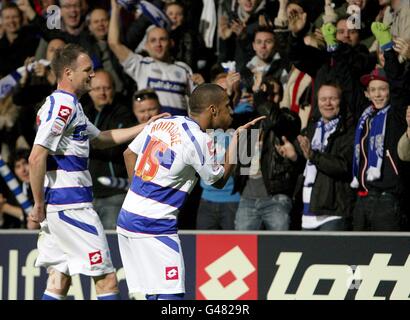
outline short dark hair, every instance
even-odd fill
[[[30,150],[26,149],[18,149],[13,153],[12,153],[9,160],[9,164],[11,169],[14,170],[16,163],[21,160],[24,159],[27,161],[28,161],[30,154]]]
[[[13,9],[17,11],[18,11],[19,15],[21,19],[23,18],[23,14],[21,10],[19,8],[16,3],[10,2],[6,2],[2,7],[0,11],[0,14],[2,14],[4,10],[9,9]]]
[[[210,82],[215,82],[218,77],[219,79],[220,74],[227,74],[227,73],[223,67],[218,63],[215,64],[211,66],[209,74],[210,74]]]
[[[284,94],[284,90],[283,85],[280,80],[280,79],[276,77],[272,74],[268,73],[269,74],[264,75],[261,82],[269,85],[273,88],[274,83],[276,83],[278,86],[279,90],[277,93],[280,97],[280,102],[283,98]],[[272,95],[274,95],[274,93],[272,90]]]
[[[199,114],[203,112],[208,106],[213,105],[219,104],[226,95],[225,90],[220,86],[216,84],[210,83],[203,83],[195,88],[191,95],[189,99],[189,109],[190,113],[195,114]]]
[[[149,99],[157,100],[159,103],[159,99],[158,96],[154,90],[150,88],[146,88],[135,92],[133,95],[133,101],[136,102],[134,101],[140,102]]]
[[[326,80],[322,83],[321,83],[317,92],[318,95],[319,90],[324,86],[328,86],[333,87],[337,89],[338,89],[341,98],[343,91],[343,89],[340,83],[334,80]]]
[[[336,27],[337,25],[340,21],[345,20],[347,21],[349,19],[350,15],[346,14],[341,14],[343,15],[339,15],[336,20],[335,25]]]
[[[179,1],[173,1],[165,3],[163,11],[165,12],[169,6],[176,5],[183,9],[183,13],[185,16],[185,7],[183,3]]]
[[[75,64],[77,59],[80,54],[88,54],[86,50],[82,47],[76,44],[70,43],[61,48],[57,49],[55,53],[54,57],[51,63],[51,68],[59,81],[62,77],[64,68],[75,68],[74,63]]]
[[[273,39],[275,40],[275,34],[272,28],[270,28],[266,26],[259,26],[254,30],[253,37],[253,42],[255,41],[257,33],[266,32],[264,33],[269,33],[273,35]]]
[[[348,22],[350,17],[348,14],[344,14],[340,16],[337,19],[335,24],[336,28],[340,21],[345,20],[347,21],[345,22]],[[360,30],[356,29],[350,29],[356,31],[359,35],[360,40],[362,37],[363,30],[361,28]]]

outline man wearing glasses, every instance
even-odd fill
[[[104,228],[107,229],[115,229],[116,225],[117,216],[125,196],[125,190],[118,188],[114,188],[101,184],[97,179],[102,176],[106,177],[127,178],[127,174],[123,164],[122,155],[126,148],[126,144],[122,144],[108,149],[99,149],[91,148],[89,168],[93,182],[94,206],[99,215]],[[136,120],[129,108],[122,104],[119,97],[115,92],[115,87],[112,76],[109,72],[103,70],[95,71],[95,77],[91,79],[91,90],[89,94],[92,102],[84,108],[85,113],[89,120],[101,131],[122,128],[127,128],[136,124]]]
[[[80,0],[64,0],[60,1],[61,13],[61,28],[52,28],[48,25],[50,21],[47,21],[45,17],[37,15],[29,0],[19,0],[17,3],[20,9],[29,19],[30,23],[38,27],[41,31],[42,35],[41,35],[44,40],[49,41],[54,38],[63,38],[68,43],[79,43],[82,36],[84,36],[84,25],[82,17],[82,9]]]

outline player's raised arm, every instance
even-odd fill
[[[92,146],[97,149],[103,149],[112,147],[121,144],[125,143],[135,138],[145,127],[145,126],[158,119],[164,117],[170,116],[170,113],[162,113],[152,117],[147,123],[139,124],[135,126],[129,128],[125,128],[108,130],[101,132],[95,139],[91,140]]]
[[[236,158],[238,142],[239,142],[239,138],[241,134],[246,134],[246,130],[250,129],[253,126],[258,122],[266,118],[265,116],[261,116],[249,122],[242,126],[238,127],[233,136],[228,149],[225,154],[224,175],[216,182],[212,186],[219,189],[223,188],[231,175],[235,167],[235,163],[234,159]]]
[[[44,180],[46,172],[46,164],[48,153],[48,149],[40,145],[35,144],[32,150],[29,159],[30,183],[35,204],[31,213],[30,214],[31,219],[36,222],[42,222],[45,218],[44,190]]]
[[[109,27],[108,38],[108,43],[111,49],[121,63],[126,60],[126,59],[132,52],[130,49],[120,42],[120,29],[119,31],[120,21],[119,16],[120,12],[120,8],[116,0],[111,0],[111,14]]]

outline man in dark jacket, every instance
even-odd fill
[[[254,97],[254,104],[259,115],[268,116],[261,122],[260,130],[248,130],[247,141],[240,141],[239,145],[247,148],[239,148],[239,159],[235,174],[234,192],[240,191],[241,197],[235,220],[235,230],[259,230],[262,226],[267,230],[288,230],[290,222],[290,212],[292,208],[292,195],[298,173],[298,164],[282,157],[273,146],[279,137],[277,128],[281,127],[288,128],[293,125],[297,133],[292,135],[294,139],[300,130],[300,120],[297,116],[278,108],[278,105],[273,103],[274,93],[273,88],[263,82],[267,92],[260,90]],[[280,126],[281,119],[287,122],[286,125]],[[248,155],[248,150],[252,150],[250,157]],[[287,137],[292,140],[292,136]]]
[[[26,58],[34,55],[36,49],[39,42],[39,38],[34,27],[22,26],[23,20],[22,13],[15,3],[10,3],[3,6],[1,10],[1,19],[4,30],[4,34],[0,39],[0,78],[7,75],[23,65]]]
[[[260,83],[264,75],[269,74],[276,78],[281,80],[287,77],[288,70],[290,69],[286,60],[283,58],[284,52],[279,52],[280,42],[284,42],[283,37],[278,37],[270,27],[259,27],[255,29],[253,42],[252,44],[255,54],[240,71],[241,75],[241,84],[246,88],[248,92],[252,92],[254,82],[258,84]]]
[[[101,219],[104,228],[109,229],[115,229],[117,217],[126,193],[124,189],[113,188],[102,185],[97,179],[102,176],[127,178],[126,170],[123,161],[123,153],[128,145],[125,144],[108,149],[98,150],[91,147],[89,168],[93,181],[94,203],[95,208]],[[107,71],[101,70],[96,72],[94,77],[91,82],[91,90],[89,94],[91,98],[91,105],[84,106],[85,112],[90,121],[101,130],[107,130],[119,128],[126,128],[136,124],[136,119],[130,109],[120,103],[118,96],[115,96],[115,90],[111,75]]]
[[[113,79],[115,86],[116,93],[128,94],[127,85],[130,80],[123,71],[122,67],[113,52],[109,48],[107,40],[109,21],[109,14],[104,8],[95,8],[90,12],[88,22],[88,31],[80,38],[79,43],[81,46],[85,48],[93,61],[95,69],[102,68],[110,73]]]
[[[303,207],[302,226],[304,230],[338,231],[349,230],[350,220],[354,196],[353,191],[349,188],[353,150],[352,148],[354,132],[354,125],[346,121],[345,111],[341,103],[342,89],[337,83],[328,82],[321,85],[318,94],[318,105],[321,116],[320,121],[310,122],[306,130],[306,136],[297,136],[300,148],[295,148],[285,137],[283,146],[278,146],[278,152],[295,162],[302,154],[307,161],[303,177],[303,192],[303,197]],[[298,155],[296,149],[300,151]]]
[[[28,0],[19,0],[18,3],[20,10],[24,12],[30,22],[30,25],[34,26],[40,30],[41,35],[47,42],[55,38],[61,38],[67,43],[78,43],[80,38],[84,33],[84,28],[85,26],[81,10],[81,0],[60,0],[61,14],[61,20],[57,20],[60,16],[56,14],[47,18],[43,16],[38,15]]]
[[[310,30],[310,25],[303,14],[295,12],[289,12],[289,28],[293,34],[290,37],[289,59],[294,64],[296,68],[310,75],[314,80],[314,95],[316,98],[319,87],[325,82],[331,81],[340,83],[343,88],[343,99],[346,103],[348,113],[356,119],[360,116],[365,98],[358,79],[363,75],[369,73],[374,67],[377,59],[369,53],[367,48],[363,45],[359,44],[353,45],[358,41],[353,41],[349,38],[345,38],[337,31],[341,24],[347,20],[347,17],[340,18],[335,26],[329,23],[326,29],[322,28],[322,32],[326,41],[327,47],[327,51],[308,46],[304,42],[304,38]],[[317,105],[317,101],[313,101],[313,118],[316,119],[320,118],[320,113]]]

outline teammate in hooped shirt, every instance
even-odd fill
[[[38,113],[38,130],[29,160],[30,168],[30,181],[35,205],[30,215],[33,221],[42,223],[38,243],[39,254],[35,266],[45,266],[49,274],[46,291],[43,296],[43,300],[61,300],[67,295],[72,275],[83,274],[93,277],[96,286],[97,298],[103,300],[115,300],[119,298],[117,283],[104,231],[97,214],[92,208],[92,181],[88,169],[89,141],[97,148],[106,148],[132,140],[142,131],[146,124],[142,124],[129,128],[112,130],[100,132],[87,118],[78,99],[91,89],[90,82],[94,74],[92,62],[84,49],[77,45],[69,44],[57,51],[52,62],[52,68],[57,77],[57,90],[50,95]]]
[[[130,296],[136,293],[144,293],[149,300],[162,299],[182,299],[185,292],[184,280],[185,276],[183,257],[179,238],[177,232],[177,219],[178,213],[197,180],[196,172],[208,184],[220,188],[224,186],[234,167],[232,159],[236,154],[236,147],[238,140],[238,134],[241,130],[249,128],[264,117],[258,118],[237,129],[225,157],[225,165],[218,165],[215,160],[212,140],[205,130],[218,128],[227,129],[232,122],[230,100],[222,87],[214,84],[202,84],[195,89],[190,98],[190,118],[182,116],[167,117],[153,122],[130,144],[124,154],[125,162],[131,184],[118,218],[117,225],[120,251]]]

